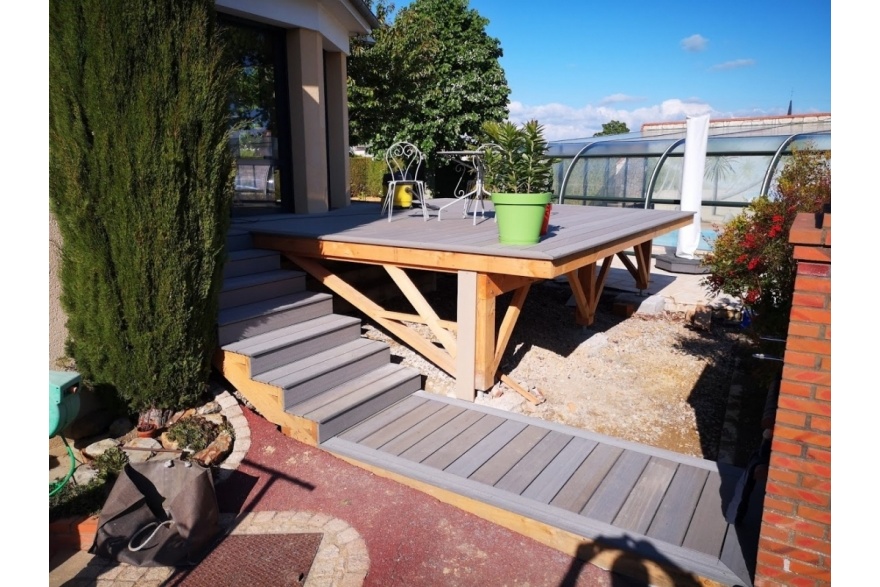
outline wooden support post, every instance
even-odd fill
[[[471,271],[459,271],[457,280],[458,284],[457,291],[458,354],[455,360],[455,394],[458,399],[473,402],[476,396],[475,391],[475,354],[477,335],[477,306],[478,274]]]
[[[475,371],[475,388],[482,391],[490,390],[495,385],[495,369],[493,368],[495,352],[495,334],[496,294],[490,286],[490,281],[487,275],[483,273],[477,273],[476,319],[476,333],[474,353]]]

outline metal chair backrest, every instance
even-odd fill
[[[393,181],[416,181],[420,179],[419,173],[425,160],[425,156],[414,144],[407,142],[397,142],[386,151],[385,160]]]

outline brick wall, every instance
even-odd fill
[[[824,586],[831,583],[831,216],[829,212],[822,215],[800,214],[793,225],[790,236],[798,266],[775,423],[756,570],[755,584],[760,587],[785,586]]]

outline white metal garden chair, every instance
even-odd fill
[[[425,200],[426,187],[424,181],[420,179],[421,168],[425,160],[425,156],[414,144],[407,142],[397,142],[386,151],[385,159],[390,175],[388,186],[383,202],[381,214],[388,210],[388,220],[391,221],[394,205],[394,201],[399,189],[408,190],[412,197],[412,205],[417,203],[421,206],[424,220],[428,221],[428,213]]]

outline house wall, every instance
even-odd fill
[[[831,215],[829,211],[823,215],[800,214],[791,230],[790,241],[795,247],[794,256],[798,263],[796,281],[774,429],[763,514],[755,581],[758,587],[798,585],[813,587],[831,585]]]

